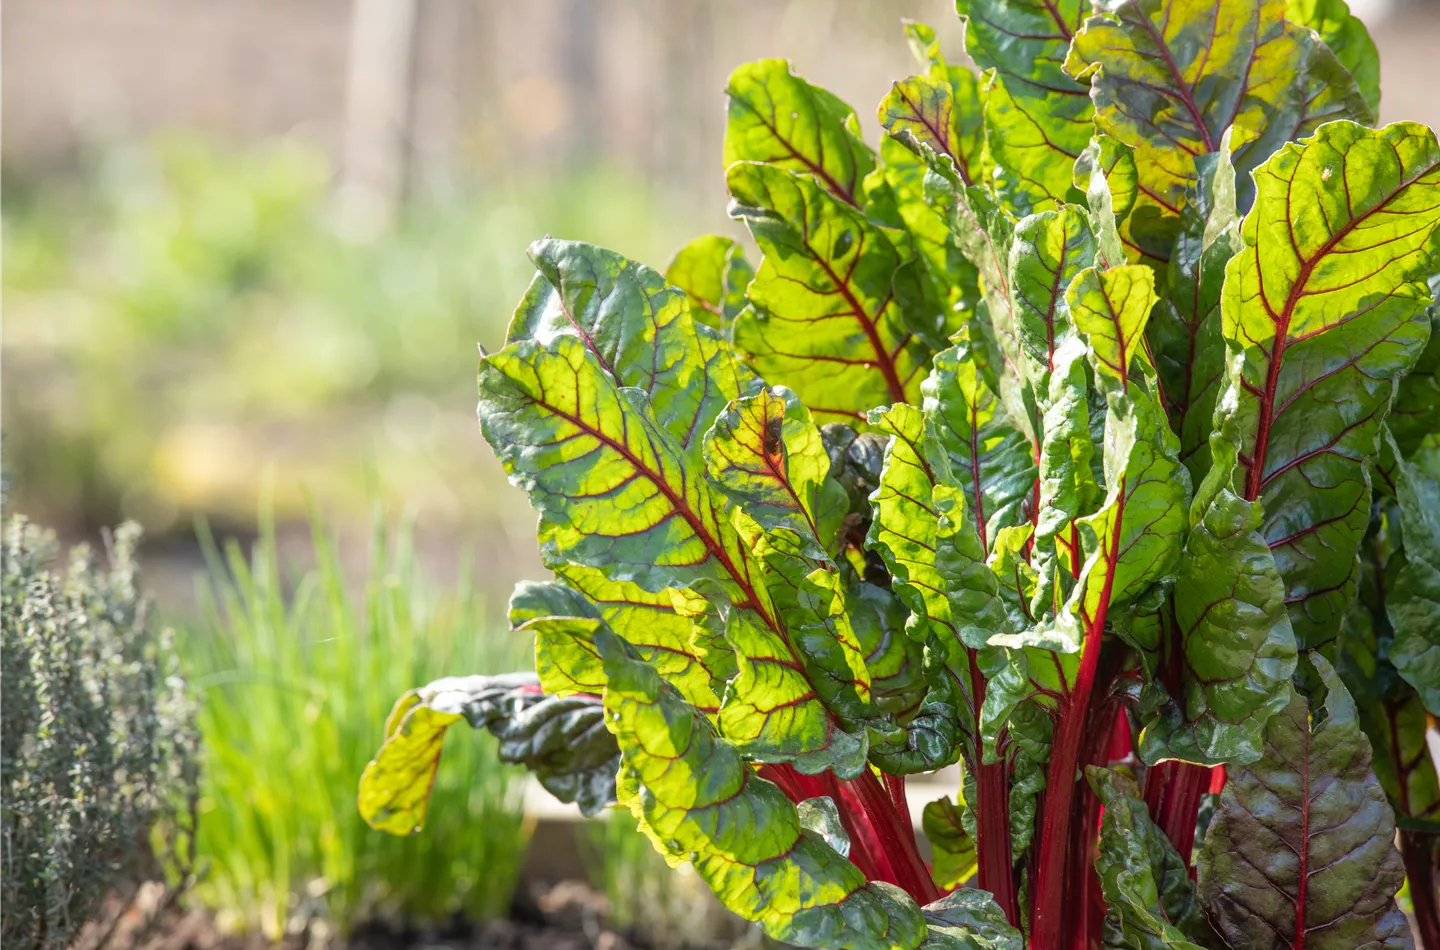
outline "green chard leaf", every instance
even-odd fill
[[[896,274],[903,262],[898,248],[879,228],[807,179],[770,165],[738,163],[726,173],[732,199],[731,214],[745,221],[765,255],[748,294],[755,305],[738,316],[733,327],[735,345],[769,383],[789,386],[818,416],[854,423],[873,407],[918,399],[918,389],[930,353],[908,324],[895,295]]]
[[[602,625],[623,638],[693,705],[708,713],[716,713],[720,704],[715,685],[691,642],[695,617],[709,609],[706,601],[692,591],[666,589],[654,594],[630,582],[608,580],[600,570],[572,564],[557,565],[556,573],[565,583],[521,581],[510,600],[510,621],[513,627],[531,632],[535,639],[536,668],[546,692],[564,695],[577,691],[598,693],[604,686],[603,670],[594,642],[595,633]]]
[[[1138,195],[1138,173],[1132,149],[1111,136],[1100,134],[1095,136],[1076,162],[1074,172],[1074,187],[1086,195],[1090,228],[1097,238],[1100,263],[1105,267],[1116,266],[1131,258],[1139,260],[1140,248],[1127,249],[1119,232],[1119,228],[1131,211]]]
[[[1227,262],[1241,249],[1240,220],[1235,208],[1235,171],[1229,160],[1230,129],[1226,131],[1216,152],[1197,159],[1198,179],[1190,190],[1179,220],[1179,230],[1165,274],[1165,297],[1149,325],[1146,336],[1156,361],[1168,416],[1181,444],[1181,457],[1197,485],[1210,468],[1209,442],[1216,400],[1224,370],[1226,346],[1220,331],[1221,296]]]
[[[733,747],[717,736],[704,716],[689,706],[650,667],[632,657],[621,642],[605,637],[600,644],[608,681],[604,704],[627,770],[633,774],[638,793],[632,806],[653,832],[652,841],[673,857],[691,860],[698,874],[730,910],[758,924],[773,939],[810,947],[915,948],[925,939],[925,924],[919,910],[904,892],[883,883],[867,883],[863,874],[827,843],[821,833],[804,828],[795,807],[777,787],[759,778]]]
[[[1034,484],[1035,468],[1028,442],[1011,422],[1002,404],[986,385],[968,344],[959,344],[935,355],[931,374],[922,386],[924,412],[948,461],[949,476],[963,493],[969,523],[978,534],[981,547],[989,553],[999,532],[1024,522],[1023,506]]]
[[[1417,464],[1396,458],[1395,489],[1401,523],[1404,550],[1384,603],[1395,634],[1388,655],[1401,676],[1414,687],[1428,712],[1440,716],[1440,483]]]
[[[932,848],[934,881],[941,887],[948,890],[958,887],[976,873],[978,860],[973,839],[966,830],[962,818],[964,804],[957,805],[948,796],[925,804],[922,815],[923,831]]]
[[[722,159],[726,168],[738,162],[761,162],[813,177],[829,194],[854,208],[861,208],[861,183],[875,166],[874,154],[862,140],[855,111],[832,94],[794,74],[789,63],[782,59],[764,59],[740,66],[731,74],[726,88],[729,104]]]
[[[1427,344],[1410,372],[1401,380],[1387,424],[1403,457],[1411,458],[1425,440],[1440,431],[1440,303],[1433,303],[1428,310],[1431,330]],[[1432,297],[1440,296],[1440,272],[1430,275],[1429,282]]]
[[[1262,503],[1265,519],[1261,529],[1285,584],[1292,628],[1301,649],[1321,648],[1334,640],[1355,580],[1355,555],[1369,520],[1370,494],[1367,470],[1399,376],[1416,361],[1428,335],[1426,275],[1440,263],[1431,236],[1440,218],[1440,150],[1431,131],[1405,122],[1374,131],[1345,121],[1328,124],[1303,144],[1287,145],[1255,173],[1257,200],[1243,227],[1244,248],[1228,264],[1222,300],[1222,332],[1230,352],[1211,445],[1213,466],[1202,497],[1226,484],[1237,497]]]
[[[1374,770],[1401,824],[1426,823],[1431,831],[1440,830],[1440,783],[1426,742],[1427,712],[1417,691],[1401,677],[1389,658],[1394,634],[1386,612],[1388,597],[1393,594],[1395,574],[1404,569],[1404,558],[1388,536],[1399,511],[1392,501],[1372,518],[1371,529],[1361,549],[1359,596],[1347,613],[1341,634],[1338,670],[1356,702],[1361,724],[1371,743]]]
[[[547,239],[533,243],[529,255],[540,270],[513,317],[507,333],[507,345],[529,339],[546,345],[562,335],[582,340],[604,370],[621,386],[639,388],[648,396],[656,419],[692,458],[713,418],[733,398],[759,389],[760,381],[742,364],[717,332],[696,322],[683,294],[670,287],[659,273],[611,251],[588,244]]]
[[[1306,701],[1298,694],[1265,727],[1265,756],[1252,766],[1231,770],[1217,812],[1208,829],[1198,864],[1198,890],[1210,921],[1230,946],[1260,949],[1302,946],[1316,950],[1410,946],[1408,927],[1393,898],[1405,875],[1400,856],[1394,847],[1395,821],[1381,786],[1370,769],[1370,748],[1358,725],[1354,703],[1328,661],[1317,655],[1311,657],[1327,692],[1322,710],[1307,711]]]
[[[962,183],[966,186],[980,184],[984,160],[984,125],[983,100],[979,80],[967,67],[948,64],[942,57],[933,30],[921,24],[907,23],[906,29],[919,58],[929,71],[895,83],[879,107],[879,122],[888,134],[918,154],[923,147],[952,161]]]
[[[523,339],[482,360],[480,370],[480,414],[482,431],[504,464],[512,482],[525,490],[542,516],[541,550],[548,563],[572,562],[601,569],[614,580],[631,581],[648,589],[687,588],[700,581],[716,582],[742,602],[754,602],[754,570],[749,552],[721,513],[721,504],[699,473],[690,471],[683,451],[670,434],[661,428],[643,391],[619,385],[581,338],[562,333],[546,344]]]
[[[754,276],[754,270],[745,259],[742,247],[732,239],[722,236],[708,235],[694,239],[675,254],[665,271],[665,281],[685,292],[694,320],[718,329],[727,327],[746,304],[746,288]]]
[[[1199,950],[1215,940],[1204,918],[1187,865],[1151,817],[1134,782],[1117,772],[1092,766],[1086,769],[1088,779],[1104,807],[1096,868],[1108,908],[1105,920],[1105,946],[1133,950]]]
[[[989,632],[1007,621],[994,575],[990,572],[973,523],[968,518],[944,457],[940,453],[924,412],[906,403],[872,415],[872,425],[894,436],[886,452],[880,485],[871,497],[874,515],[866,546],[880,554],[892,576],[892,588],[915,617],[907,626],[917,638],[928,629],[940,636],[950,654],[953,667],[969,680],[968,660],[960,647],[981,645]]]
[[[1380,98],[1380,68],[1378,52],[1363,22],[1351,13],[1345,0],[1287,0],[1284,17],[1292,23],[1314,30],[1354,79],[1361,95],[1372,113],[1378,114]]]
[[[1353,81],[1332,54],[1309,30],[1285,23],[1283,0],[1112,0],[1078,32],[1065,65],[1072,77],[1089,78],[1097,128],[1134,148],[1140,196],[1126,223],[1126,239],[1149,259],[1167,261],[1187,192],[1197,179],[1196,158],[1219,150],[1222,134],[1233,124],[1246,131],[1235,160],[1240,172],[1240,207],[1249,206],[1248,173],[1283,143],[1313,132],[1321,123],[1337,119],[1374,120]]]
[[[497,676],[449,677],[401,696],[387,722],[384,745],[365,769],[360,782],[359,812],[371,827],[397,835],[415,834],[422,828],[446,730],[464,718],[474,729],[487,728],[499,741],[499,760],[528,767],[551,793],[564,802],[577,802],[585,814],[592,815],[615,800],[615,777],[619,762],[616,740],[605,728],[604,711],[597,695],[560,697],[543,692],[534,674],[520,673]]]
[[[733,401],[716,419],[705,438],[704,449],[709,479],[718,491],[766,530],[787,528],[798,536],[803,555],[818,560],[828,559],[827,549],[839,526],[835,516],[843,513],[843,488],[829,477],[830,460],[809,412],[794,394],[781,386]]]
[[[1017,216],[1046,210],[1065,200],[1072,185],[1072,165],[1091,140],[1093,109],[1084,86],[1066,73],[1063,67],[1069,46],[1090,8],[1080,0],[1006,0],[990,3],[956,0],[956,10],[966,22],[966,51],[981,69],[994,71],[984,104],[987,148],[998,167],[992,183],[1002,203]]]
[[[1191,514],[1193,520],[1179,564],[1173,596],[1176,656],[1165,656],[1162,680],[1173,699],[1142,732],[1139,748],[1142,759],[1151,764],[1169,758],[1207,765],[1254,762],[1263,752],[1263,727],[1270,717],[1282,711],[1288,702],[1288,682],[1296,666],[1296,643],[1285,604],[1285,587],[1266,541],[1259,531],[1264,517],[1259,504],[1244,500],[1224,488],[1210,497],[1197,499]]]
[[[1024,943],[1023,935],[1007,922],[1004,913],[987,892],[971,888],[962,888],[924,907],[923,912],[929,928],[930,938],[925,945],[926,950],[1022,950]]]
[[[1018,353],[1017,362],[1021,371],[1033,381],[1040,399],[1047,390],[1059,348],[1074,334],[1066,291],[1081,271],[1095,264],[1096,242],[1080,207],[1068,205],[1057,210],[1031,215],[1016,224],[1009,260],[1010,285],[1014,303],[1014,330],[1019,342],[1006,348]],[[1005,329],[997,324],[996,333],[1004,335]]]

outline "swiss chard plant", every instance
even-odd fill
[[[418,829],[445,727],[462,719],[498,734],[504,759],[529,765],[552,792],[591,811],[618,802],[672,863],[690,862],[725,904],[778,940],[809,947],[1346,949],[1413,945],[1395,894],[1404,881],[1424,940],[1440,950],[1435,887],[1440,794],[1425,734],[1440,705],[1440,347],[1431,292],[1440,268],[1440,146],[1429,129],[1405,122],[1375,129],[1379,73],[1374,44],[1340,0],[958,0],[974,71],[944,58],[931,29],[906,26],[921,71],[895,84],[878,109],[886,137],[872,150],[850,107],[774,59],[743,65],[731,76],[724,153],[732,216],[746,224],[759,255],[722,236],[697,239],[662,273],[590,245],[545,239],[530,248],[539,272],[479,375],[481,431],[539,512],[539,545],[555,580],[519,585],[510,620],[536,641],[535,676],[445,679],[403,698],[361,787],[361,808],[375,826],[402,833]],[[906,799],[906,776],[960,763],[962,785],[922,811],[932,859],[922,860]]]

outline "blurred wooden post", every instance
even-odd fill
[[[342,177],[338,198],[341,226],[345,233],[358,240],[372,239],[392,227],[405,193],[413,96],[418,0],[353,0],[348,61],[346,117]]]

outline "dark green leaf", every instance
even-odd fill
[[[1416,689],[1425,707],[1433,714],[1440,715],[1440,484],[1419,466],[1397,458],[1395,487],[1402,527],[1404,554],[1385,602],[1387,613],[1395,633],[1388,655],[1401,676]]]
[[[1252,766],[1231,771],[1216,814],[1207,833],[1198,863],[1198,890],[1211,922],[1231,946],[1264,950],[1304,946],[1313,950],[1350,950],[1357,947],[1409,947],[1411,942],[1393,897],[1405,874],[1394,844],[1395,821],[1382,789],[1370,769],[1370,748],[1357,722],[1354,704],[1330,665],[1316,654],[1313,660],[1327,691],[1323,709],[1308,714],[1305,700],[1296,693],[1285,711],[1273,717],[1265,729],[1265,757]]]
[[[398,835],[413,834],[422,828],[446,729],[463,718],[474,728],[487,728],[499,741],[499,756],[502,762],[524,765],[561,801],[578,803],[585,814],[593,814],[615,800],[615,775],[620,761],[614,737],[606,730],[599,696],[556,697],[542,692],[533,673],[445,678],[408,693],[398,701],[387,722],[384,743],[360,780],[359,811],[370,827]]]
[[[1106,915],[1106,946],[1131,950],[1201,950],[1197,943],[1210,935],[1187,866],[1164,833],[1153,822],[1133,782],[1119,773],[1090,765],[1085,772],[1103,807],[1096,869],[1108,907]]]

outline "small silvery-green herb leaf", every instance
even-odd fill
[[[615,738],[606,730],[599,696],[556,697],[544,693],[533,673],[444,678],[400,697],[386,724],[384,744],[366,768],[360,782],[359,811],[370,827],[398,835],[413,834],[422,827],[446,729],[464,718],[474,729],[487,728],[499,741],[499,758],[504,762],[527,766],[550,792],[564,802],[577,802],[587,816],[615,801],[615,776],[619,761]]]
[[[1410,946],[1406,925],[1393,897],[1405,874],[1394,844],[1395,820],[1379,783],[1370,769],[1371,749],[1358,724],[1354,704],[1330,664],[1317,654],[1311,656],[1326,690],[1323,710],[1308,711],[1305,699],[1294,693],[1287,709],[1270,720],[1265,729],[1265,756],[1253,765],[1231,770],[1216,814],[1206,834],[1198,864],[1198,890],[1210,921],[1231,947],[1275,948],[1303,946],[1312,950],[1344,950],[1364,946],[1398,948]]]
[[[873,153],[860,138],[858,121],[853,110],[832,94],[795,75],[789,63],[782,59],[764,59],[740,66],[731,74],[726,88],[729,104],[722,159],[726,168],[737,162],[762,162],[812,177],[829,193],[854,208],[860,208],[861,184],[876,164]]]
[[[918,399],[918,388],[930,353],[907,326],[894,292],[896,272],[903,262],[893,242],[859,212],[845,205],[804,177],[766,164],[738,163],[727,171],[733,215],[745,221],[765,255],[748,294],[756,307],[737,316],[733,331],[736,346],[769,383],[789,386],[817,416],[854,423],[873,407]]]

